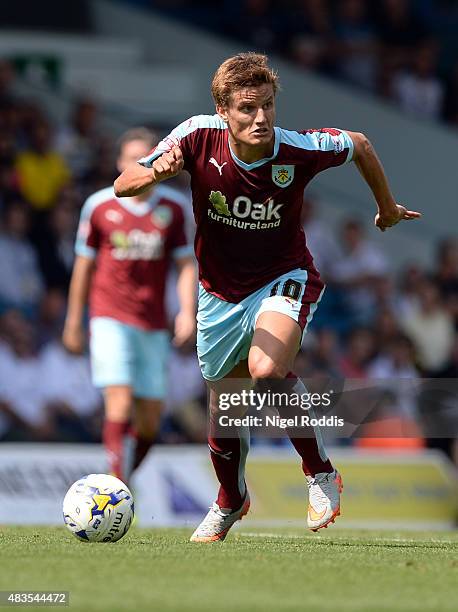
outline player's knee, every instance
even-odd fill
[[[132,396],[129,388],[125,387],[108,387],[104,389],[105,405],[105,409],[106,419],[117,421],[125,421],[130,418],[132,407]]]
[[[268,379],[268,378],[277,379],[281,379],[285,378],[288,372],[288,368],[284,364],[274,361],[269,357],[264,355],[253,359],[249,362],[249,368],[250,374],[253,380]]]

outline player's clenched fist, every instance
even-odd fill
[[[156,183],[174,177],[182,170],[184,163],[183,156],[180,148],[176,146],[169,151],[165,153],[153,162],[152,167],[154,171],[154,179]]]

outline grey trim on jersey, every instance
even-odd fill
[[[239,159],[232,150],[232,148],[228,142],[231,155],[235,163],[244,169],[248,171],[252,170],[259,167],[272,160],[277,156],[279,149],[281,141],[281,128],[274,127],[274,142],[273,155],[268,158],[264,158],[255,162],[248,164]]]
[[[80,217],[75,244],[75,255],[95,259],[97,252],[97,250],[89,246],[86,241],[89,234],[88,228],[85,226],[90,224],[90,220],[95,209],[101,204],[107,201],[115,198],[114,190],[113,187],[107,187],[96,192],[87,198],[81,209]]]
[[[274,144],[273,155],[268,158],[264,158],[250,164],[244,162],[237,157],[228,143],[231,156],[235,163],[245,170],[249,171],[259,167],[274,159],[277,155],[281,144],[312,151],[334,151],[336,154],[348,147],[347,163],[352,160],[354,148],[352,140],[346,131],[338,129],[340,133],[337,137],[325,132],[311,132],[303,134],[296,131],[288,130],[278,127],[274,127]],[[202,115],[194,116],[178,125],[168,136],[159,143],[152,153],[138,160],[139,165],[150,168],[155,160],[174,146],[178,146],[183,138],[199,129],[212,129],[227,130],[227,124],[216,114],[214,115]]]
[[[172,146],[179,146],[181,140],[198,129],[227,129],[226,123],[216,114],[214,115],[200,115],[191,117],[174,128],[166,138],[162,140],[150,154],[138,160],[139,165],[150,168],[153,162],[164,153],[171,150]]]
[[[326,151],[333,151],[338,153],[338,142],[342,146],[342,150],[348,148],[349,150],[346,161],[347,163],[352,161],[354,149],[353,141],[347,132],[338,128],[333,128],[340,132],[340,136],[333,136],[327,132],[321,132],[319,131],[302,134],[296,131],[288,130],[280,128],[280,133],[281,143],[291,146],[307,150]]]

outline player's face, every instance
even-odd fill
[[[273,130],[275,118],[275,103],[274,92],[272,84],[264,84],[256,87],[248,87],[237,90],[232,94],[229,106],[223,109],[219,107],[217,110],[221,117],[228,123],[230,134],[235,142],[239,144],[259,147],[271,145],[273,137]]]
[[[117,161],[117,167],[120,173],[121,173],[130,165],[136,162],[141,158],[145,156],[149,153],[150,149],[147,144],[142,140],[132,140],[123,144]]]

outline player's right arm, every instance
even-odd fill
[[[158,183],[175,176],[183,169],[191,171],[195,154],[199,149],[198,136],[200,129],[220,127],[221,120],[217,116],[199,115],[190,118],[175,127],[150,153],[127,168],[113,183],[116,197],[126,197],[138,195],[149,189]]]
[[[118,197],[130,197],[138,195],[150,189],[155,185],[163,181],[175,176],[183,169],[184,163],[183,155],[180,147],[174,146],[170,151],[162,153],[161,156],[153,161],[151,167],[145,167],[138,163],[133,164],[126,168],[119,177],[115,180],[114,185],[115,195]]]
[[[97,224],[94,218],[94,213],[97,208],[98,204],[102,203],[112,196],[112,189],[97,192],[87,199],[81,211],[75,246],[75,252],[76,256],[71,279],[68,298],[67,313],[63,331],[62,342],[66,349],[73,353],[78,354],[83,353],[85,346],[85,335],[83,323],[85,309],[87,302],[98,249],[101,241],[101,235]]]
[[[75,260],[70,285],[68,300],[67,314],[64,327],[62,340],[66,349],[72,353],[80,354],[84,351],[85,345],[85,334],[83,326],[83,319],[93,272],[94,268],[94,259],[78,255]]]

